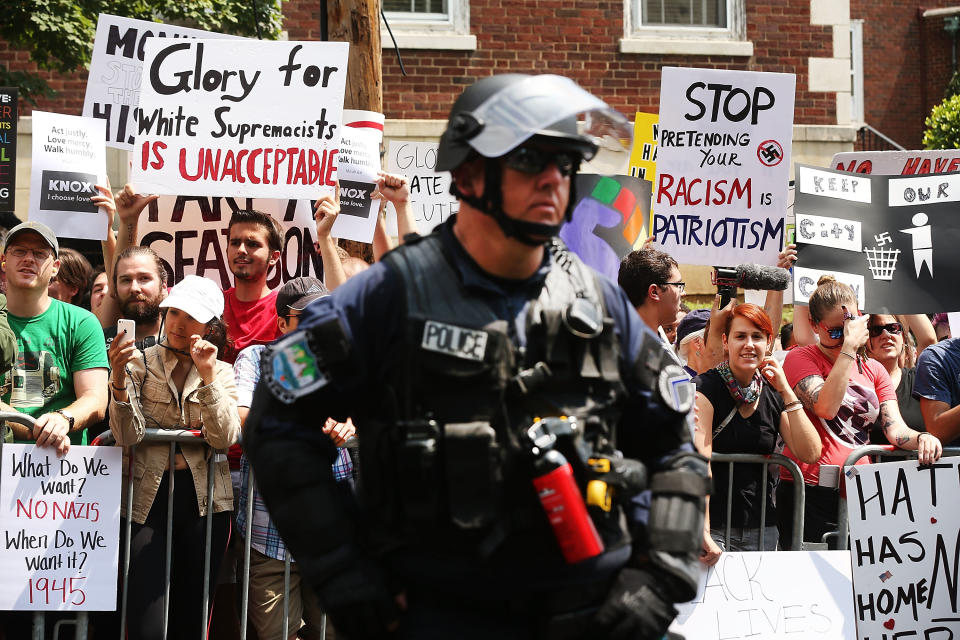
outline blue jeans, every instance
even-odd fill
[[[718,529],[711,528],[711,538],[725,551],[770,551],[777,550],[779,533],[777,526],[768,526],[763,529],[763,546],[761,550],[760,528],[745,528],[731,527],[729,543],[725,542],[725,527]]]

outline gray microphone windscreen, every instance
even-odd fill
[[[740,287],[746,289],[783,291],[790,285],[790,274],[788,270],[778,267],[765,266],[753,264],[741,264],[736,267]]]

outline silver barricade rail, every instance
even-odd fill
[[[891,445],[864,445],[851,452],[846,459],[841,470],[841,479],[845,478],[843,471],[846,467],[854,465],[861,459],[867,456],[876,456],[880,455],[906,459],[916,459],[917,451],[904,450]],[[839,498],[838,519],[838,531],[824,534],[824,539],[830,536],[838,536],[837,548],[841,550],[849,549],[848,505],[845,495],[841,494]],[[943,447],[943,456],[960,456],[960,447]]]
[[[204,576],[202,586],[202,609],[203,615],[201,640],[208,638],[209,589],[211,578],[210,572],[214,505],[213,494],[214,466],[224,454],[212,449],[207,464],[207,506],[204,557]],[[137,445],[129,446],[129,461],[125,488],[127,500],[122,590],[120,613],[120,640],[124,640],[126,636],[127,605],[132,523],[131,513],[133,502],[133,471]],[[168,464],[171,471],[175,468],[176,445],[180,443],[201,444],[208,447],[199,430],[185,429],[166,429],[146,428],[142,443],[168,442],[170,447]],[[168,638],[171,571],[174,486],[174,474],[170,472],[168,480],[168,514],[166,526],[165,575],[163,638]],[[115,444],[113,433],[107,431],[96,438],[91,444],[104,446]]]
[[[36,422],[34,418],[24,413],[0,411],[0,468],[2,468],[2,455],[3,445],[8,427],[6,426],[6,422],[14,422],[32,428]],[[61,626],[75,625],[75,640],[86,640],[88,632],[89,620],[87,611],[77,612],[75,620],[62,620],[55,623],[53,630],[53,637],[57,639]],[[33,613],[32,632],[32,640],[44,640],[46,625],[45,612],[37,611]]]
[[[711,464],[724,463],[729,465],[727,488],[727,508],[725,530],[725,539],[728,547],[731,534],[731,525],[733,485],[733,473],[734,465],[738,463],[760,464],[764,476],[762,481],[760,527],[760,550],[763,550],[763,541],[766,518],[767,484],[765,476],[769,471],[770,465],[778,465],[786,468],[794,478],[793,538],[791,547],[796,550],[802,549],[803,539],[804,512],[805,498],[803,476],[796,462],[784,455],[775,453],[767,455],[759,454],[713,453],[711,457]]]

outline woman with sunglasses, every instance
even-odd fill
[[[783,453],[798,463],[806,485],[803,541],[820,542],[824,533],[836,530],[839,501],[838,487],[842,465],[852,451],[869,442],[870,432],[875,427],[880,429],[889,442],[902,449],[917,450],[920,464],[929,464],[938,460],[943,451],[940,441],[928,433],[919,433],[904,423],[889,374],[880,363],[861,355],[869,337],[868,316],[858,316],[856,295],[850,287],[824,275],[808,302],[810,322],[820,343],[796,348],[787,354],[784,364],[786,376],[820,436],[822,449],[819,459],[812,464],[805,462],[787,444]],[[781,481],[777,493],[781,540],[789,541],[792,535],[793,477],[785,470],[781,470]],[[860,463],[870,462],[866,457]]]
[[[806,461],[815,462],[820,454],[820,439],[785,377],[778,361],[768,354],[773,341],[773,327],[767,314],[757,305],[743,304],[735,307],[727,317],[722,340],[727,357],[724,362],[696,378],[697,392],[696,401],[699,417],[695,440],[699,451],[708,457],[713,453],[747,453],[767,455],[774,453],[779,435]],[[718,560],[722,549],[737,551],[774,550],[778,544],[776,509],[773,501],[774,479],[766,470],[745,464],[734,465],[732,472],[732,501],[729,524],[727,520],[727,500],[731,469],[725,462],[712,467],[715,491],[708,503],[702,561],[710,566]],[[766,484],[765,521],[761,523],[761,513],[764,509],[762,482]],[[726,538],[726,527],[730,524],[730,538]]]
[[[935,330],[927,316],[921,314],[902,317],[885,314],[872,314],[867,325],[869,337],[867,344],[867,354],[881,364],[887,371],[894,387],[901,415],[907,425],[918,432],[926,431],[918,399],[914,398],[912,394],[916,372],[915,367],[904,364],[904,355],[907,348],[908,331],[912,330],[917,339],[919,351],[936,342]],[[875,428],[871,434],[871,444],[887,444],[887,439],[881,430]]]

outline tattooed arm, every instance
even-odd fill
[[[794,390],[799,400],[803,403],[805,408],[812,410],[817,416],[825,420],[829,420],[835,418],[841,406],[849,381],[849,377],[852,369],[855,365],[854,359],[839,354],[826,379],[818,375],[810,375],[802,379],[794,386]]]
[[[888,400],[881,403],[879,421],[882,431],[890,443],[903,450],[917,450],[919,459],[921,464],[930,464],[939,459],[942,453],[942,445],[939,440],[931,434],[923,432],[918,432],[908,427],[901,417],[897,400]]]

